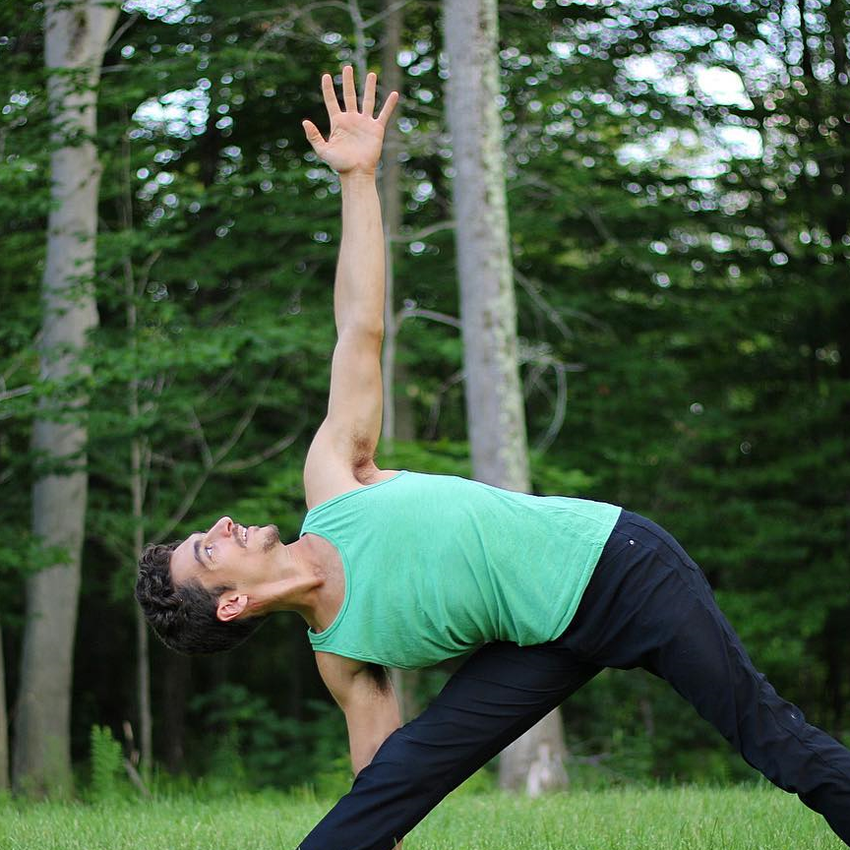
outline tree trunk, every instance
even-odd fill
[[[152,763],[152,717],[150,683],[149,640],[148,626],[140,606],[135,606],[136,630],[136,650],[137,705],[140,747],[140,772],[142,780],[147,783],[151,779]],[[132,552],[136,561],[141,553],[144,543],[144,498],[143,459],[146,448],[144,438],[135,434],[130,443],[130,486],[133,526]],[[137,326],[136,285],[132,259],[129,252],[124,258],[124,288],[126,321],[128,344],[134,367],[137,361]],[[119,205],[119,216],[123,230],[128,234],[133,228],[132,185],[131,181],[129,140],[126,133],[122,141],[123,165],[123,177],[122,192]],[[139,393],[139,382],[135,374],[128,385],[128,412],[132,423],[138,423],[140,414]]]
[[[523,791],[531,797],[536,797],[548,790],[565,787],[569,782],[565,767],[566,750],[563,740],[562,722],[559,709],[555,709],[524,735],[508,746],[501,755],[499,770],[499,784],[501,788],[514,791]]]
[[[137,681],[138,692],[137,699],[140,733],[140,775],[145,783],[150,782],[152,771],[152,717],[150,683],[149,641],[148,627],[140,607],[136,605]]]
[[[393,441],[396,437],[395,370],[397,328],[396,324],[394,260],[396,252],[393,240],[398,234],[402,220],[400,187],[401,165],[399,159],[401,144],[400,133],[396,116],[389,124],[385,131],[384,151],[380,176],[380,192],[384,226],[386,279],[384,324],[385,330],[382,355],[383,397],[383,417],[382,436],[385,450],[391,454]],[[393,0],[384,0],[384,10],[387,14],[384,30],[384,41],[381,60],[381,80],[384,97],[393,90],[401,92],[403,77],[397,62],[397,56],[400,49],[403,23],[403,8],[392,9]]]
[[[10,787],[9,764],[9,749],[8,718],[6,702],[5,675],[5,665],[2,641],[2,629],[0,629],[0,792],[7,791]]]
[[[165,764],[170,773],[178,774],[185,769],[185,721],[187,701],[191,691],[191,658],[174,652],[167,651],[163,674],[163,690],[164,694],[162,718],[161,746],[164,753]]]
[[[380,191],[384,225],[386,282],[384,323],[385,331],[382,356],[383,396],[383,417],[382,434],[384,451],[391,456],[395,439],[412,439],[409,399],[405,396],[396,396],[395,389],[397,371],[396,360],[398,328],[396,321],[395,270],[396,243],[392,240],[399,234],[402,218],[401,191],[401,164],[399,158],[401,139],[396,116],[386,128],[380,184]],[[396,58],[400,49],[404,18],[404,8],[395,5],[395,0],[384,0],[384,9],[386,13],[381,61],[381,80],[384,96],[394,90],[402,94],[403,76]],[[407,720],[416,714],[417,707],[414,700],[416,672],[393,669],[391,675],[403,720]]]
[[[71,791],[70,734],[70,708],[73,650],[87,491],[85,395],[75,390],[63,401],[42,397],[31,443],[38,463],[33,491],[33,532],[51,551],[52,565],[31,577],[27,583],[26,623],[23,641],[20,688],[17,703],[13,766],[15,789],[39,795]],[[45,15],[45,50],[51,130],[51,208],[48,220],[47,253],[42,289],[43,325],[39,347],[41,378],[56,383],[86,375],[81,356],[87,333],[98,323],[93,287],[100,168],[94,143],[96,92],[106,41],[118,16],[118,8],[99,7],[93,0],[64,3],[48,0]]]
[[[474,478],[507,489],[527,492],[530,486],[526,429],[517,358],[516,307],[509,240],[502,126],[498,109],[497,0],[444,0],[444,42],[450,69],[447,91],[448,123],[453,142],[453,189],[466,388],[466,406]],[[559,714],[556,710],[503,752],[500,764],[500,785],[504,788],[540,791],[566,783],[563,766],[564,744]]]

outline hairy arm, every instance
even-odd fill
[[[362,107],[359,111],[352,68],[343,69],[343,109],[339,103],[330,74],[322,77],[322,90],[331,126],[327,141],[311,121],[304,121],[305,134],[318,155],[339,173],[342,191],[342,238],[334,288],[334,312],[338,338],[333,356],[327,417],[315,437],[305,464],[305,487],[308,504],[321,502],[338,491],[339,470],[356,474],[371,463],[380,433],[382,412],[381,357],[385,287],[384,236],[375,174],[380,158],[385,129],[398,97],[391,92],[377,118],[373,117],[377,77],[369,73],[365,84]]]

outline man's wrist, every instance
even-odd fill
[[[339,173],[341,183],[376,182],[376,169],[363,169],[356,168]]]

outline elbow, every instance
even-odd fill
[[[384,324],[382,320],[378,321],[364,321],[355,319],[344,324],[339,330],[339,337],[342,338],[343,334],[356,336],[363,339],[367,339],[374,342],[381,343],[384,337]]]

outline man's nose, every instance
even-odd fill
[[[222,516],[210,530],[209,534],[215,536],[230,536],[232,533],[234,525],[232,519],[228,516]]]

